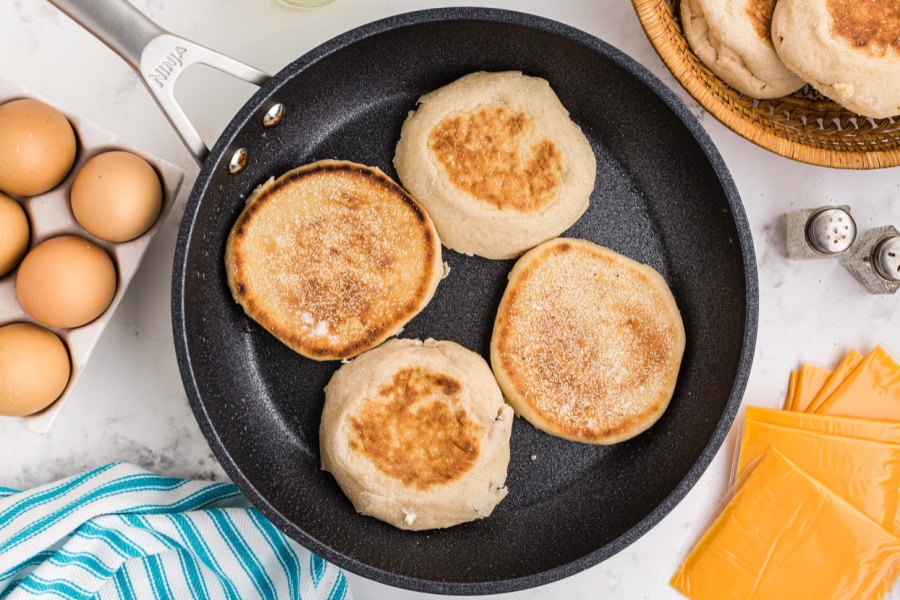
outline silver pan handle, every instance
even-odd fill
[[[205,64],[259,86],[263,85],[271,76],[244,63],[167,32],[145,16],[126,0],[47,0],[65,13],[120,55],[138,74],[197,161],[202,164],[210,151],[174,96],[174,84],[186,68],[197,63]]]

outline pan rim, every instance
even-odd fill
[[[215,456],[234,483],[266,517],[300,544],[340,567],[365,578],[404,589],[435,594],[472,595],[505,593],[544,585],[570,576],[596,565],[621,551],[655,527],[686,495],[707,469],[723,443],[738,412],[748,380],[756,343],[759,311],[757,266],[750,228],[740,196],[722,157],[697,119],[671,89],[645,67],[621,51],[591,34],[545,17],[503,9],[454,7],[408,12],[365,24],[328,40],[287,65],[249,99],[218,139],[201,169],[186,205],[175,252],[172,286],[172,315],[176,354],[182,379],[192,411]],[[700,145],[721,184],[734,219],[743,260],[746,293],[744,337],[735,380],[723,413],[709,441],[690,470],[666,498],[636,525],[608,544],[575,560],[548,570],[510,579],[475,582],[453,582],[428,580],[390,572],[361,562],[325,545],[288,520],[255,489],[232,458],[215,429],[201,397],[188,347],[185,317],[184,292],[187,275],[187,258],[194,231],[194,224],[204,195],[215,170],[221,168],[234,137],[268,97],[293,76],[331,54],[366,38],[404,27],[445,21],[488,21],[523,26],[566,38],[610,59],[652,90],[680,120]]]

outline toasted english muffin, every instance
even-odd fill
[[[559,238],[540,245],[521,257],[509,275],[509,282],[498,309],[491,344],[491,361],[494,374],[507,400],[518,414],[545,432],[574,441],[608,445],[628,439],[648,429],[664,413],[673,393],[685,345],[685,332],[678,308],[665,280],[653,269],[608,249],[583,240]]]
[[[821,92],[850,110],[867,117],[882,118],[900,115],[900,5],[894,0],[779,0],[772,20],[772,35],[776,50],[785,64]]]
[[[516,72],[473,73],[420,98],[417,109],[410,113],[403,126],[394,161],[401,183],[423,204],[433,220],[444,244],[454,250],[493,259],[511,258],[544,241],[560,234],[577,220],[587,208],[596,177],[596,159],[588,141],[545,80]]]
[[[681,0],[681,18],[685,37],[694,52],[707,67],[720,78],[738,91],[751,97],[761,99],[776,98],[791,94],[804,86],[804,81],[784,65],[776,53],[771,40],[770,27],[776,0]]]
[[[321,467],[333,474],[339,485],[360,513],[374,517],[401,529],[421,530],[447,527],[488,516],[508,492],[505,487],[513,413],[504,400],[488,365],[480,356],[452,342],[395,339],[363,354],[337,371],[324,389],[326,398],[320,428]]]
[[[440,242],[431,220],[419,204],[380,170],[348,162],[325,160],[298,168],[260,186],[248,201],[227,239],[225,260],[228,283],[233,296],[249,316],[296,352],[315,360],[341,359],[355,356],[395,334],[429,303],[443,274]]]

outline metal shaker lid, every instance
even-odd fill
[[[876,271],[883,278],[891,282],[900,282],[900,236],[895,235],[881,240],[873,250],[872,261]]]
[[[854,243],[857,233],[857,227],[855,221],[848,212],[840,208],[823,208],[812,215],[807,224],[806,236],[811,247],[822,254],[837,254],[846,250]]]

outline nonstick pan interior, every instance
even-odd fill
[[[757,307],[756,271],[749,231],[740,201],[722,160],[694,118],[666,87],[631,59],[587,34],[542,18],[496,10],[451,9],[413,13],[371,24],[337,38],[291,64],[260,90],[229,126],[204,167],[186,209],[176,257],[173,291],[173,314],[179,362],[191,405],[218,459],[245,494],[280,528],[315,552],[349,570],[389,584],[431,592],[485,595],[539,585],[582,570],[616,553],[652,527],[685,495],[715,455],[736,413],[747,378],[755,340]],[[317,159],[339,158],[376,166],[395,178],[392,159],[402,123],[420,95],[476,70],[516,70],[546,78],[590,141],[598,159],[598,176],[589,211],[564,235],[592,240],[655,267],[668,280],[684,318],[688,344],[672,404],[657,425],[633,440],[610,447],[588,446],[550,437],[517,418],[513,428],[507,497],[489,518],[439,531],[412,534],[356,513],[330,475],[319,470],[318,433],[324,386],[339,363],[314,363],[294,353],[244,315],[226,286],[223,257],[227,234],[253,188],[271,177]],[[451,339],[487,357],[492,324],[513,261],[491,261],[444,250],[451,271],[428,307],[408,325],[401,337]],[[264,129],[261,117],[274,101],[285,103],[287,117],[278,127]],[[238,176],[227,173],[228,158],[238,146],[248,149],[250,165]]]

